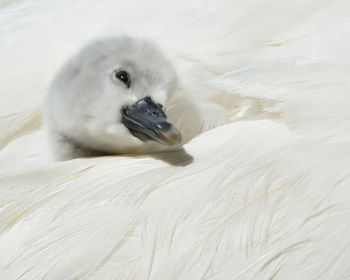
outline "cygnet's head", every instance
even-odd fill
[[[95,41],[84,48],[64,66],[55,79],[48,97],[46,107],[46,121],[52,141],[56,147],[60,145],[70,145],[81,150],[87,150],[111,153],[122,153],[140,151],[151,142],[163,145],[178,145],[181,141],[180,133],[167,119],[164,110],[169,98],[176,88],[176,74],[171,64],[154,44],[145,40],[126,37],[119,37]]]

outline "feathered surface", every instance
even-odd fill
[[[350,55],[350,1],[279,1],[275,0],[229,1],[108,1],[60,1],[6,1],[0,4],[0,148],[0,279],[305,279],[350,279],[350,96]],[[43,133],[40,129],[44,99],[51,80],[62,64],[85,43],[97,37],[126,34],[146,37],[156,41],[171,58],[178,72],[182,90],[190,99],[183,103],[181,97],[168,111],[175,115],[182,115],[183,130],[196,136],[184,146],[185,151],[153,155],[100,157],[49,163]],[[195,105],[200,121],[188,119],[188,102]]]

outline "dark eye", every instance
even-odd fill
[[[131,83],[131,81],[129,75],[126,71],[120,70],[121,71],[116,71],[115,73],[115,77],[121,81],[129,88]]]

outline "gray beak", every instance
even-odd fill
[[[141,140],[146,141],[150,140],[155,141],[164,145],[173,145],[181,143],[181,135],[179,131],[167,120],[167,117],[162,108],[161,105],[154,103],[150,97],[146,97],[141,99],[131,106],[125,107],[122,110],[122,121],[124,125],[128,128],[132,135],[133,135]]]

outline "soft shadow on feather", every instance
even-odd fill
[[[161,160],[173,166],[186,166],[192,163],[194,158],[189,154],[186,152],[184,148],[179,149],[181,150],[173,151],[168,151],[156,153],[144,154],[134,154],[114,155],[106,153],[93,151],[88,155],[81,155],[78,157],[83,158],[92,159],[98,157],[119,157],[117,156],[130,157],[136,158],[145,157],[151,157],[157,160]]]
[[[150,154],[153,158],[161,160],[171,165],[176,166],[186,166],[192,163],[193,161],[193,157],[184,150],[186,149],[181,148],[181,150],[175,151],[165,152]]]

